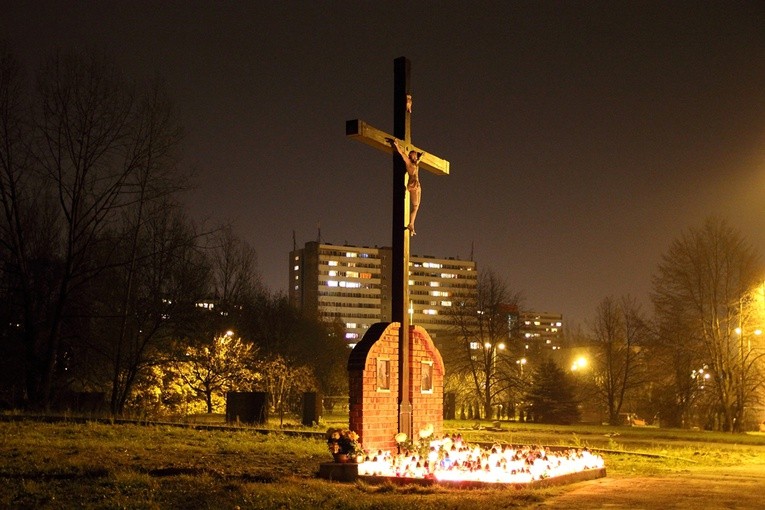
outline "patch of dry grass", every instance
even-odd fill
[[[489,488],[462,490],[434,486],[347,484],[329,482],[315,477],[319,464],[329,459],[324,440],[290,436],[276,432],[267,435],[248,430],[213,431],[179,427],[87,423],[86,424],[21,422],[0,422],[0,508],[119,508],[152,509],[193,508],[314,509],[318,508],[357,509],[389,508],[482,509],[534,506],[569,489],[565,487],[528,490]],[[617,452],[604,454],[609,476],[623,477],[686,472],[721,464],[732,465],[738,462],[765,463],[765,445],[701,442],[651,438],[647,434],[636,448],[635,438],[619,444],[622,435],[605,442]],[[556,438],[560,444],[581,446],[583,442],[569,430],[548,432],[536,427],[489,434],[484,431],[464,431],[465,439],[531,443],[537,437]],[[662,457],[638,456],[618,452],[637,448]]]

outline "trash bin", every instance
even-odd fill
[[[320,396],[317,392],[306,392],[303,396],[303,405],[302,424],[306,426],[311,426],[319,423],[321,417],[322,405],[322,400]]]
[[[234,422],[264,424],[268,419],[268,393],[264,392],[228,392],[226,402],[226,421],[230,423]]]

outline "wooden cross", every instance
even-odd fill
[[[413,150],[422,154],[419,164],[421,168],[438,175],[449,175],[449,162],[416,147],[411,142],[410,121],[411,117],[410,62],[404,56],[394,60],[394,128],[392,136],[359,120],[350,120],[346,122],[346,136],[393,155],[392,271],[391,294],[392,314],[391,321],[401,323],[399,334],[399,431],[407,434],[408,438],[412,439],[412,412],[410,396],[411,383],[409,376],[409,331],[410,323],[407,311],[409,302],[409,277],[410,231],[404,227],[409,224],[410,202],[409,193],[406,187],[406,179],[407,175],[405,163],[396,150],[392,148],[388,140],[395,138],[403,142],[406,154]]]

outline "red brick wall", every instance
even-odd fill
[[[435,436],[440,437],[443,433],[443,394],[444,366],[442,358],[429,335],[424,328],[416,326],[411,329],[410,359],[411,363],[410,376],[412,381],[410,395],[413,411],[413,433],[416,434],[430,424],[434,427]],[[422,386],[423,382],[422,378],[423,362],[432,363],[432,392],[423,392]]]
[[[369,329],[362,340],[354,349],[349,360],[350,429],[358,433],[365,448],[374,450],[381,449],[391,450],[395,445],[394,437],[398,430],[398,341],[399,323],[378,323]],[[390,374],[388,391],[378,390],[377,377],[377,368],[379,359],[388,359]]]
[[[398,430],[398,343],[399,323],[377,323],[371,327],[349,357],[350,409],[350,428],[359,434],[365,448],[369,450],[394,450],[396,445],[394,437]],[[443,389],[444,367],[441,356],[426,331],[420,327],[412,327],[410,335],[410,398],[413,410],[413,431],[415,435],[431,423],[437,436],[443,433]],[[387,360],[390,368],[389,391],[380,390],[377,378],[379,360]],[[423,361],[432,367],[432,391],[422,393]]]

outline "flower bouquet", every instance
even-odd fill
[[[331,428],[327,431],[327,443],[329,452],[332,454],[336,462],[344,462],[355,461],[357,457],[365,454],[359,441],[359,437],[357,433],[352,430]]]

